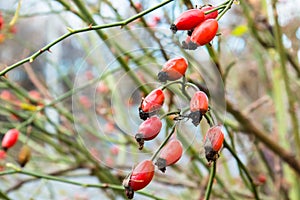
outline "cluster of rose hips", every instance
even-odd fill
[[[170,139],[160,151],[159,156],[154,164],[153,159],[149,160],[145,160],[138,164],[124,180],[123,183],[126,195],[129,199],[133,198],[134,192],[147,186],[153,178],[155,169],[155,164],[161,172],[166,172],[166,167],[174,164],[182,157],[183,149],[181,142],[176,137],[176,135],[172,135]],[[217,10],[208,15],[204,15],[204,11],[212,9],[214,7],[208,7],[201,9],[191,9],[181,14],[171,26],[174,33],[178,30],[189,30],[191,41],[198,45],[203,45],[209,43],[215,36],[218,28],[218,24],[216,18],[218,14]],[[162,89],[158,88],[150,92],[146,97],[142,99],[139,109],[139,115],[142,120],[144,120],[139,127],[135,138],[139,145],[140,150],[144,147],[144,142],[154,139],[159,133],[162,127],[162,123],[160,118],[157,115],[164,103],[165,97]],[[163,66],[157,77],[160,82],[175,81],[185,76],[185,73],[188,67],[188,63],[186,59],[182,57],[177,57],[167,61]],[[205,155],[208,162],[216,161],[223,143],[224,137],[220,126],[214,126],[209,129],[204,138],[204,145]],[[201,91],[195,92],[190,101],[190,113],[186,116],[180,115],[181,119],[186,118],[191,119],[194,125],[198,126],[203,116],[208,112],[209,108],[208,98],[206,94]]]
[[[179,30],[186,30],[188,35],[185,41],[182,42],[182,47],[185,49],[194,50],[198,47],[209,43],[216,36],[218,28],[218,22],[216,19],[218,15],[218,10],[213,11],[210,13],[205,15],[205,12],[209,12],[210,10],[215,9],[215,7],[208,5],[202,7],[188,10],[182,13],[175,21],[170,28],[175,34]]]
[[[1,11],[0,13],[0,44],[5,41],[7,35],[11,34],[15,34],[17,31],[16,27],[17,26],[13,25],[6,26],[5,21],[3,17]]]

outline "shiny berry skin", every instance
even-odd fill
[[[213,12],[208,14],[205,14],[205,20],[210,19],[216,19],[218,16],[218,10],[217,10]],[[215,8],[216,7],[210,6],[205,6],[200,9],[204,12],[205,12],[209,11]]]
[[[129,175],[123,182],[123,185],[125,189],[126,196],[130,199],[132,199],[134,195],[134,191],[140,190],[147,186],[151,181],[153,179],[155,167],[152,161],[150,160],[144,160],[144,161],[138,164]]]
[[[188,63],[185,58],[181,57],[177,57],[179,58],[174,58],[167,61],[163,66],[162,70],[158,73],[158,77],[159,81],[164,82],[165,82],[168,80],[173,81],[178,79],[182,77],[185,73],[187,69],[188,65]]]
[[[220,126],[213,126],[215,127],[211,127],[207,132],[204,138],[204,147],[206,159],[209,161],[207,162],[215,161],[219,156],[219,154],[218,153],[221,148],[223,144],[224,139],[224,135],[222,131]]]
[[[182,13],[175,21],[171,26],[170,28],[175,34],[177,31],[178,30],[189,30],[194,28],[199,24],[204,21],[205,16],[203,11],[198,9],[191,9]]]
[[[174,164],[180,159],[182,155],[183,149],[181,142],[177,139],[176,138],[171,140],[163,147],[163,148],[158,159],[155,164],[158,166],[159,170],[160,170],[163,172],[165,172],[167,166],[173,165]]]
[[[8,130],[6,134],[4,136],[2,142],[2,147],[5,151],[13,146],[14,146],[18,139],[19,133],[20,132],[16,129],[11,129],[9,130]]]
[[[151,140],[155,138],[159,133],[161,129],[162,125],[162,123],[158,116],[152,116],[141,123],[139,127],[138,132],[135,136],[136,141],[138,142],[140,147],[139,146],[140,151],[143,147],[145,141]]]
[[[191,41],[201,46],[206,44],[210,42],[215,36],[217,32],[218,28],[218,21],[215,19],[207,19],[196,27],[193,32],[191,36]]]
[[[208,99],[207,95],[203,92],[201,91],[197,91],[193,96],[190,102],[190,110],[191,112],[188,117],[192,119],[192,123],[196,126],[200,123],[201,120],[203,115],[208,111]]]
[[[156,89],[151,92],[142,100],[141,105],[139,108],[139,115],[141,119],[145,120],[151,116],[155,115],[157,111],[161,108],[164,102],[164,94],[162,90],[160,89]]]

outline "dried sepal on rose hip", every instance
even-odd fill
[[[164,173],[166,171],[166,167],[174,164],[180,159],[182,155],[183,149],[181,142],[176,138],[173,138],[164,146],[160,153],[159,157],[156,162],[155,165],[157,165],[159,169],[160,170]]]
[[[190,110],[191,112],[188,117],[192,119],[192,123],[196,126],[198,126],[201,120],[203,115],[207,112],[209,108],[208,103],[208,99],[207,95],[203,92],[201,91],[197,91],[193,96],[191,99],[190,104]]]
[[[18,140],[19,132],[17,129],[11,129],[7,131],[2,140],[2,148],[6,151],[10,148],[14,146]]]
[[[204,21],[196,27],[195,28],[191,36],[191,41],[199,45],[200,46],[207,44],[215,37],[218,29],[218,21],[215,19],[208,19]]]
[[[214,11],[208,14],[205,14],[205,20],[210,19],[216,19],[218,16],[218,10],[217,10],[215,11]],[[204,13],[211,10],[217,8],[211,5],[204,5],[204,6],[200,8]]]
[[[162,90],[160,89],[156,89],[151,92],[143,99],[139,108],[139,115],[142,120],[145,120],[150,117],[156,114],[158,111],[162,106],[164,102],[164,94]]]
[[[146,141],[154,139],[159,133],[162,127],[162,123],[159,117],[156,116],[152,116],[141,123],[139,127],[138,132],[135,136],[136,141],[139,143],[139,148],[140,150],[143,149],[144,143],[144,141]]]
[[[182,41],[182,48],[184,49],[191,50],[195,50],[199,47],[198,46],[196,43],[192,42],[190,36],[188,35],[186,39],[184,40],[186,41]]]
[[[177,57],[179,58],[174,58],[169,60],[164,64],[162,69],[158,74],[158,80],[161,82],[166,82],[167,80],[172,81],[180,79],[183,75],[184,76],[188,66],[188,63],[186,59],[182,57]]]
[[[223,144],[224,139],[224,135],[221,129],[221,126],[212,126],[207,132],[204,138],[204,145],[205,155],[208,162],[216,161],[217,160],[219,156],[219,152]]]
[[[171,25],[170,29],[175,33],[179,30],[188,30],[192,29],[202,22],[205,19],[203,11],[198,9],[191,9],[184,12],[177,18],[176,18],[175,22]]]
[[[147,186],[151,181],[153,179],[155,167],[152,161],[150,160],[144,160],[144,161],[138,164],[133,170],[123,181],[123,185],[125,189],[125,193],[128,198],[128,199],[132,199],[134,195],[134,191],[140,190]]]

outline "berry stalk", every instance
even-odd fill
[[[153,161],[154,161],[156,157],[159,153],[161,150],[165,145],[174,133],[176,129],[177,121],[172,127],[171,131],[167,136],[163,142],[161,144],[156,151],[152,156],[150,160]]]

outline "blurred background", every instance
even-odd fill
[[[142,99],[150,90],[164,85],[157,81],[157,74],[168,59],[183,55],[189,62],[186,79],[210,93],[210,108],[214,112],[217,123],[224,125],[225,139],[238,158],[225,148],[221,151],[211,199],[255,199],[253,185],[262,199],[300,199],[299,179],[300,139],[299,131],[300,47],[300,0],[259,0],[234,1],[232,7],[219,21],[219,36],[212,41],[211,46],[198,47],[195,51],[182,49],[181,44],[186,38],[186,32],[171,33],[169,27],[179,14],[195,5],[211,4],[217,6],[227,1],[194,1],[184,0],[171,2],[122,27],[114,27],[100,30],[77,33],[59,42],[31,62],[27,62],[8,72],[0,83],[0,132],[2,136],[10,129],[18,127],[22,133],[16,146],[8,151],[6,158],[0,160],[1,170],[0,197],[15,199],[124,199],[123,191],[85,187],[85,183],[108,183],[121,185],[123,179],[135,165],[145,159],[149,159],[171,129],[170,118],[164,119],[162,131],[156,139],[146,143],[144,151],[139,151],[134,137],[141,121],[137,113]],[[108,24],[126,19],[163,1],[54,0],[38,1],[34,0],[22,1],[18,9],[18,1],[0,1],[0,4],[0,52],[0,71],[31,55],[69,31],[93,25]],[[202,138],[209,127],[204,119],[196,129],[190,121],[182,120],[178,125],[177,134],[185,149],[183,156],[177,164],[168,168],[166,173],[155,172],[155,177],[145,191],[157,198],[168,199],[203,199],[209,178],[209,168],[203,156]],[[18,167],[18,157],[24,146],[30,150],[31,158],[23,169],[40,174],[46,174],[84,184],[80,186],[21,174],[6,174],[8,162]],[[190,105],[177,85],[171,85],[165,93],[166,100],[161,114],[186,108]],[[134,199],[154,199],[137,193]],[[281,35],[276,38],[277,17]],[[194,90],[190,87],[187,92],[192,95]],[[291,156],[296,162],[288,161]],[[276,146],[267,141],[274,141]],[[46,105],[43,111],[38,110]],[[280,51],[279,44],[283,45]]]

